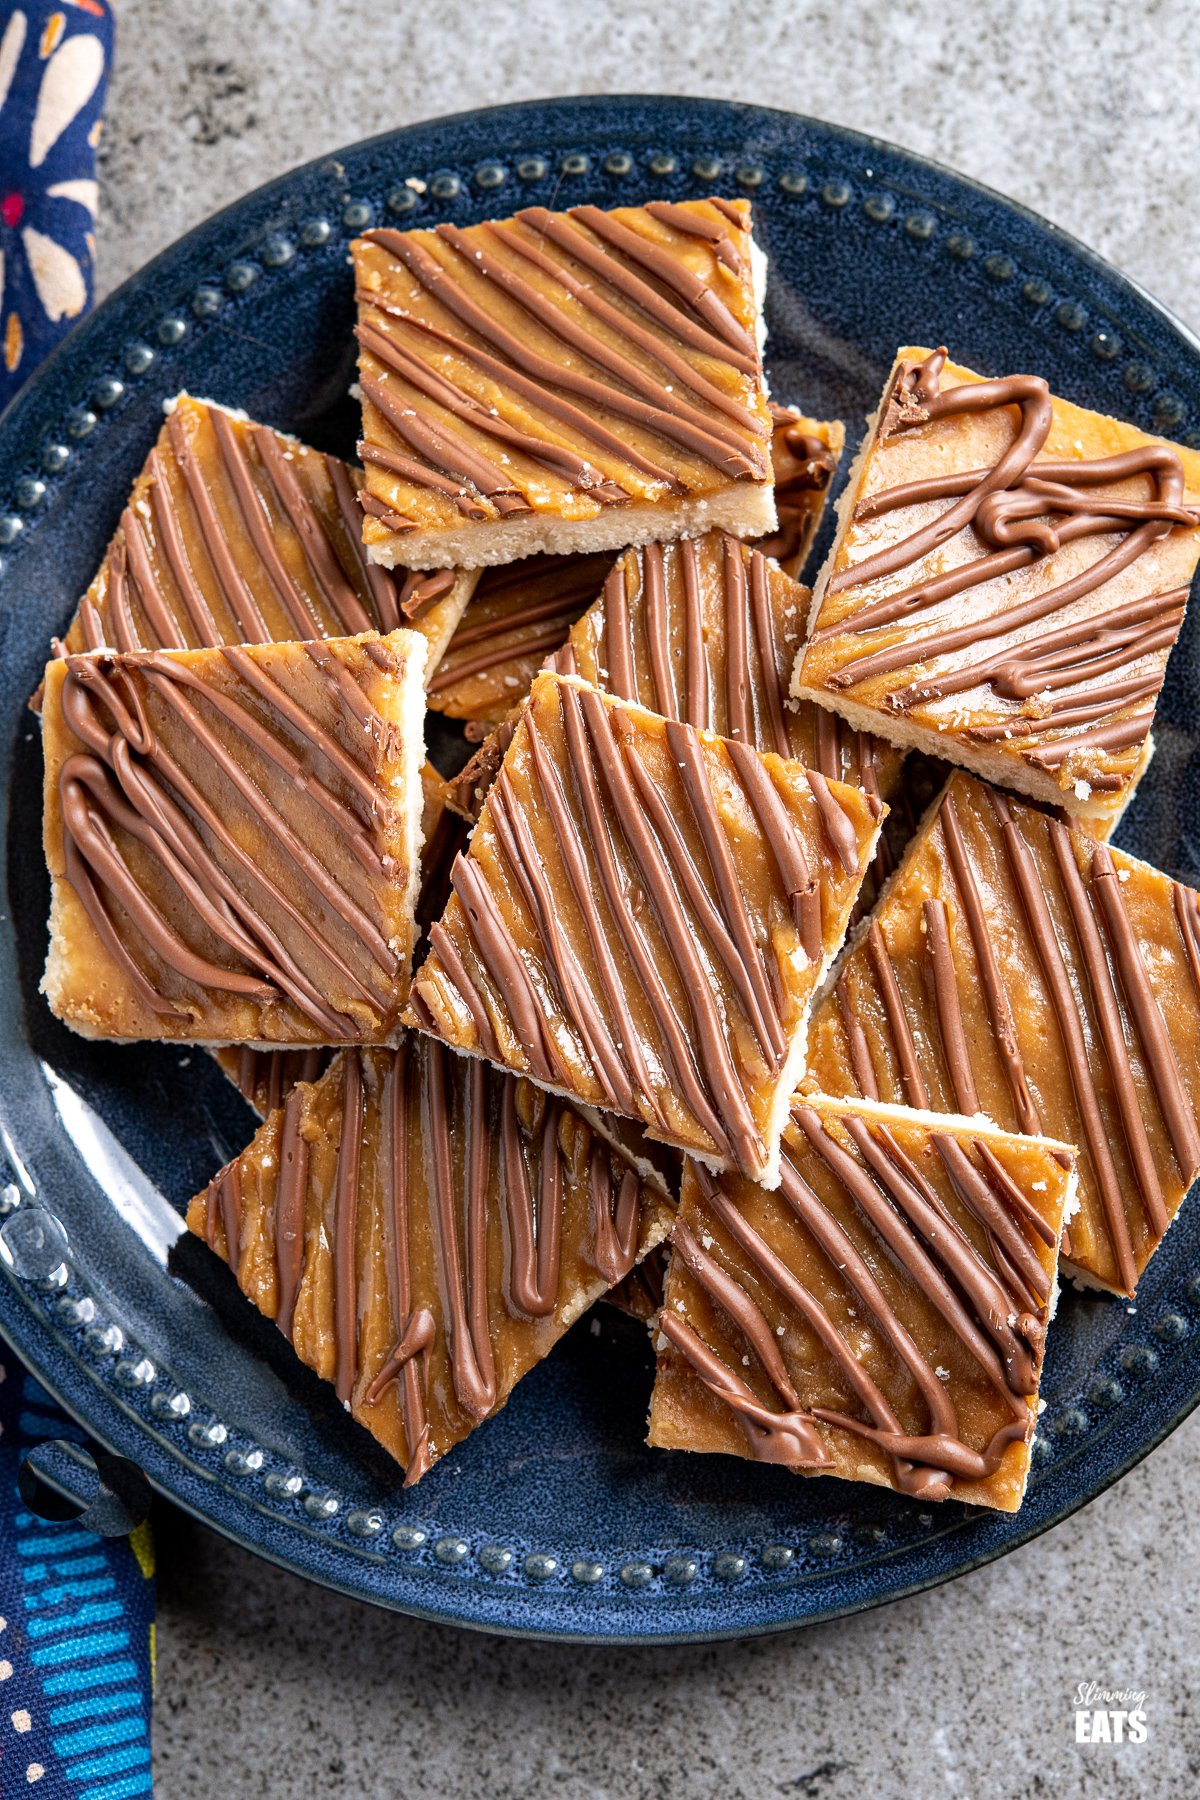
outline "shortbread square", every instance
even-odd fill
[[[793,692],[831,708],[858,727],[960,764],[980,776],[1097,822],[1115,818],[1140,772],[1167,658],[1178,635],[1200,547],[1200,515],[1184,490],[1200,495],[1200,455],[1054,397],[1043,379],[1025,374],[986,380],[935,351],[902,349],[841,506],[839,535],[816,589],[812,636],[798,662]]]
[[[589,205],[558,213],[535,205],[506,220],[405,231],[378,228],[354,243],[366,488],[364,537],[373,560],[390,566],[467,568],[513,561],[531,554],[600,551],[719,526],[750,537],[776,528],[770,455],[771,422],[761,369],[763,259],[752,244],[749,204],[718,199],[603,210]]]
[[[1046,1327],[1053,1312],[1058,1241],[1076,1182],[1069,1148],[959,1119],[936,1119],[910,1111],[815,1098],[796,1102],[785,1130],[780,1188],[772,1193],[735,1174],[716,1175],[688,1161],[656,1335],[658,1358],[647,1441],[663,1448],[732,1454],[795,1469],[884,1485],[926,1502],[953,1499],[1015,1513],[1021,1504],[1030,1464]]]
[[[371,630],[414,629],[428,641],[430,671],[440,658],[475,586],[475,575],[464,571],[410,572],[398,577],[368,561],[362,540],[361,470],[217,404],[182,394],[168,404],[166,422],[136,481],[116,533],[64,641],[66,651],[176,649],[352,636]]]
[[[392,1049],[345,1050],[316,1085],[298,1085],[248,1146],[190,1205],[187,1225],[232,1267],[242,1291],[288,1338],[301,1361],[332,1385],[348,1410],[404,1468],[407,1487],[505,1403],[517,1382],[550,1351],[571,1324],[668,1232],[673,1210],[569,1103],[413,1033]]]
[[[1200,1170],[1200,902],[1195,891],[1083,832],[956,772],[840,968],[836,984],[814,1012],[806,1083],[824,1093],[866,1096],[938,1111],[985,1115],[1006,1129],[1042,1134],[1078,1147],[1079,1207],[1063,1246],[1064,1265],[1088,1281],[1129,1296]]]
[[[47,667],[43,715],[46,855],[52,879],[50,947],[43,987],[54,1013],[86,1036],[275,1046],[385,1041],[394,1034],[410,975],[421,836],[425,641],[412,631],[304,643],[69,656]]]
[[[453,897],[413,986],[409,1020],[470,1055],[482,1055],[574,1100],[642,1121],[650,1135],[719,1166],[736,1166],[769,1183],[777,1181],[779,1132],[803,1061],[808,1006],[841,939],[886,809],[874,798],[789,761],[660,717],[549,673],[538,677],[464,856],[453,865]]]

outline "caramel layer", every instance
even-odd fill
[[[941,1130],[914,1114],[817,1099],[795,1104],[785,1135],[781,1186],[771,1194],[741,1178],[687,1165],[660,1320],[649,1442],[662,1447],[734,1454],[797,1469],[878,1483],[927,1501],[951,1498],[1010,1511],[1019,1508],[1028,1471],[1046,1327],[1052,1310],[1058,1239],[1074,1180],[1064,1147],[950,1120]]]
[[[814,1012],[806,1083],[825,1093],[854,1094],[949,1112],[984,1113],[1002,1126],[1050,1136],[1078,1147],[1080,1207],[1068,1228],[1063,1259],[1094,1282],[1129,1295],[1200,1168],[1200,1131],[1194,1106],[1200,1089],[1200,905],[1194,891],[1076,829],[955,774],[936,814],[911,847],[896,877],[840,971],[836,986]]]
[[[44,711],[46,855],[53,881],[50,954],[43,986],[54,1012],[88,1036],[293,1045],[379,1040],[390,1036],[408,988],[420,838],[421,686],[426,645],[412,632],[297,644],[71,656],[47,668]]]
[[[316,1085],[299,1085],[264,1123],[250,1147],[190,1203],[188,1226],[233,1268],[243,1292],[288,1338],[301,1360],[332,1385],[351,1413],[405,1469],[408,1486],[506,1402],[513,1388],[592,1302],[622,1278],[669,1227],[670,1209],[572,1107],[530,1085],[418,1036],[405,1036],[395,1050],[344,1051]]]
[[[796,409],[772,403],[772,460],[778,527],[775,532],[759,541],[757,548],[780,564],[785,573],[799,579],[824,513],[826,500],[844,448],[845,430],[839,421],[820,421],[800,414]]]
[[[586,526],[588,548],[633,542],[629,520],[661,508],[665,526],[684,529],[684,506],[714,505],[731,490],[769,487],[771,423],[763,386],[748,204],[708,200],[604,211],[586,205],[561,214],[531,206],[510,219],[416,231],[376,230],[355,243],[364,439],[359,449],[367,469],[365,539],[374,558],[405,563],[451,541],[464,547],[459,561],[496,562],[535,548],[539,520]]]
[[[1200,546],[1200,513],[1185,501],[1185,484],[1200,491],[1200,455],[1052,397],[1044,380],[1021,374],[990,382],[930,351],[902,350],[872,437],[847,496],[839,539],[821,582],[814,631],[798,668],[794,690],[903,745],[915,745],[1075,814],[1107,818],[1119,812],[1140,767],[1168,655],[1178,635]]]
[[[884,812],[876,799],[793,762],[660,718],[572,681],[539,675],[465,856],[453,866],[453,897],[413,987],[411,1020],[461,1050],[489,1058],[583,1102],[641,1120],[652,1135],[721,1165],[732,1163],[770,1181],[774,1171],[780,1116],[798,1072],[809,1000],[843,932]]]

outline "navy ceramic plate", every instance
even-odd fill
[[[1062,1519],[1144,1456],[1200,1399],[1200,1207],[1185,1208],[1131,1308],[1104,1297],[1067,1293],[1051,1335],[1043,1388],[1047,1403],[1029,1495],[1018,1517],[984,1516],[726,1459],[648,1451],[642,1441],[651,1370],[644,1330],[603,1308],[583,1321],[498,1417],[405,1495],[394,1468],[237,1293],[227,1272],[180,1231],[185,1201],[250,1135],[254,1121],[204,1053],[88,1044],[55,1024],[38,995],[48,895],[40,848],[40,751],[24,701],[97,563],[171,394],[186,386],[343,454],[353,454],[350,237],[373,222],[471,221],[533,201],[560,206],[722,193],[749,195],[770,261],[768,367],[775,396],[856,425],[873,403],[897,343],[948,341],[963,361],[988,372],[1038,371],[1067,397],[1200,444],[1200,346],[1130,282],[1046,224],[987,191],[890,147],[792,115],[712,102],[636,98],[526,104],[404,129],[309,166],[244,199],[158,257],[77,330],[0,422],[0,641],[8,903],[0,935],[0,1331],[101,1442],[139,1462],[162,1492],[232,1538],[309,1577],[404,1611],[503,1632],[636,1641],[748,1635],[872,1605],[982,1564]],[[1196,724],[1200,616],[1194,610],[1171,664],[1159,715],[1157,759],[1120,834],[1126,846],[1191,881],[1200,873],[1200,762]]]

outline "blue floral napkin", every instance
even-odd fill
[[[96,157],[107,72],[112,56],[114,28],[109,0],[32,0],[16,5],[0,0],[0,410],[7,403],[30,372],[92,303],[94,292],[94,226],[97,198]]]
[[[48,1439],[84,1439],[11,1355],[0,1353],[0,1796],[32,1795],[37,1800],[126,1800],[151,1793],[150,1724],[154,1640],[153,1547],[148,1523],[125,1539],[105,1539],[73,1523],[52,1523],[32,1515],[20,1496],[17,1471],[32,1445]],[[113,38],[113,18],[107,0],[28,0],[19,6],[0,0],[0,408],[93,302],[97,143]]]

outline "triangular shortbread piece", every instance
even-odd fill
[[[834,709],[855,725],[963,765],[978,775],[1079,815],[1108,820],[1119,812],[1142,765],[1167,658],[1179,632],[1200,547],[1200,511],[1185,502],[1185,487],[1200,491],[1200,455],[1054,397],[1042,378],[1014,374],[992,382],[946,360],[944,350],[903,349],[842,504],[840,533],[817,588],[813,632],[796,672],[794,692]]]
[[[761,553],[721,530],[697,538],[627,550],[613,568],[598,599],[573,628],[552,666],[558,673],[575,676],[620,699],[635,701],[650,711],[789,758],[887,799],[898,783],[902,755],[887,743],[853,730],[822,707],[789,700],[790,675],[804,638],[811,595]]]
[[[792,577],[799,579],[824,514],[829,491],[844,449],[845,429],[840,421],[820,421],[801,414],[798,409],[772,403],[772,462],[778,523],[777,530],[759,542],[758,547]]]
[[[115,536],[64,640],[68,652],[98,649],[169,649],[335,637],[412,627],[429,642],[429,669],[439,660],[474,588],[475,576],[469,572],[441,571],[396,577],[368,561],[362,542],[361,471],[226,408],[182,394],[170,406],[162,431],[135,483]]]
[[[761,258],[753,247],[748,203],[711,199],[604,211],[591,205],[560,213],[530,206],[508,220],[407,231],[376,229],[354,243],[363,419],[365,538],[371,557],[392,567],[468,567],[509,562],[536,552],[593,552],[719,526],[756,536],[776,527],[770,459],[771,428],[761,358]]]
[[[663,719],[577,683],[544,673],[537,680],[466,853],[451,871],[454,898],[431,934],[431,952],[413,984],[410,1019],[464,1052],[488,1057],[578,1101],[641,1120],[652,1135],[720,1166],[734,1165],[768,1182],[777,1178],[779,1132],[803,1057],[810,999],[842,937],[885,810],[875,799],[790,761]]]
[[[48,664],[43,711],[46,855],[52,878],[51,942],[43,988],[55,1013],[87,1036],[271,1045],[385,1041],[393,1034],[409,983],[420,847],[424,640],[410,631],[306,643],[74,656]]]
[[[950,1113],[983,1113],[1004,1127],[1050,1136],[1078,1147],[1080,1206],[1063,1248],[1064,1262],[1093,1282],[1128,1296],[1200,1169],[1200,902],[1194,890],[1080,831],[956,773],[840,970],[836,985],[813,1014],[807,1081],[823,1093],[856,1094]]]
[[[590,555],[534,556],[516,564],[480,572],[474,595],[427,686],[429,708],[471,723],[478,737],[484,728],[496,727],[526,696],[535,676],[547,657],[560,649],[576,620],[596,598],[612,566],[613,555],[603,552]]]
[[[394,1050],[344,1051],[316,1086],[298,1085],[248,1146],[189,1206],[188,1226],[233,1267],[243,1293],[287,1336],[301,1360],[333,1386],[351,1413],[405,1468],[407,1486],[504,1404],[518,1380],[546,1355],[575,1319],[667,1234],[672,1210],[572,1107],[526,1083],[411,1034]]]
[[[795,1104],[786,1130],[779,1192],[687,1163],[656,1340],[659,1355],[647,1441],[659,1447],[733,1454],[799,1470],[877,1483],[928,1501],[953,1499],[1007,1511],[1019,1509],[1029,1469],[1045,1335],[1053,1311],[1058,1241],[1076,1186],[1070,1149],[961,1120],[935,1120],[911,1111],[816,1099]]]

